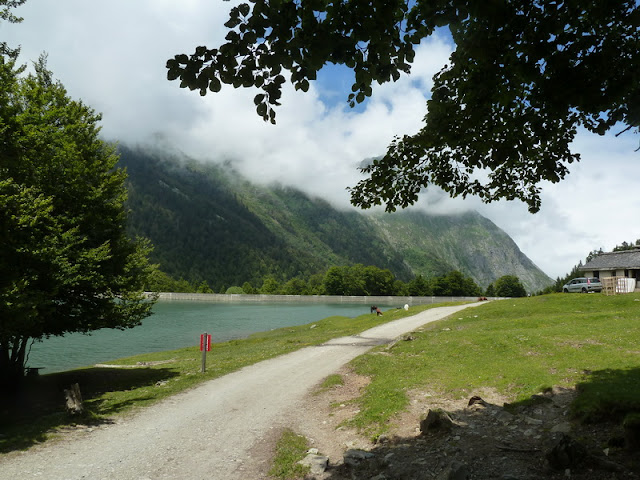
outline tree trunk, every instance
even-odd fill
[[[12,337],[14,338],[0,340],[0,390],[12,391],[16,389],[24,376],[25,370],[25,364],[26,348],[29,341],[29,337]]]

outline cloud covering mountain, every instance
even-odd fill
[[[254,182],[288,184],[344,208],[349,204],[347,189],[361,178],[356,166],[364,159],[382,155],[394,135],[418,131],[424,116],[433,74],[445,64],[452,47],[446,34],[435,36],[419,45],[411,76],[403,76],[398,82],[375,87],[373,97],[355,110],[345,106],[353,75],[341,67],[328,66],[306,94],[285,89],[276,127],[265,123],[254,112],[253,90],[225,88],[218,94],[202,97],[166,80],[165,61],[179,53],[190,53],[199,45],[217,46],[227,33],[223,26],[228,10],[237,2],[194,0],[175,2],[164,0],[55,0],[29,0],[15,11],[25,19],[21,25],[0,24],[3,39],[10,45],[22,45],[22,62],[34,60],[44,51],[48,52],[49,66],[73,95],[103,113],[103,137],[132,144],[166,142],[193,156],[214,161],[232,161],[235,168]],[[640,237],[640,223],[634,221],[640,208],[640,196],[635,194],[640,171],[637,135],[599,137],[580,132],[574,146],[582,155],[582,162],[571,166],[568,178],[557,185],[543,184],[542,211],[532,216],[521,203],[503,201],[485,206],[475,198],[451,199],[438,189],[430,189],[422,195],[418,208],[431,213],[477,210],[505,230],[534,262],[552,277],[564,275],[591,250],[602,247],[607,250],[624,240],[633,241]]]

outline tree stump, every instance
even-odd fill
[[[79,415],[84,413],[84,407],[82,398],[80,390],[78,383],[74,383],[69,389],[65,389],[64,391],[66,402],[66,408],[68,413],[72,415]]]

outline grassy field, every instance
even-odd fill
[[[394,415],[407,406],[409,391],[420,388],[455,396],[468,396],[481,387],[494,388],[516,402],[523,401],[551,386],[578,386],[580,394],[572,409],[574,417],[587,421],[615,418],[620,420],[630,412],[640,412],[640,295],[632,294],[608,297],[600,294],[559,294],[493,302],[458,313],[450,318],[427,326],[412,335],[413,341],[399,342],[390,349],[381,347],[353,361],[358,373],[371,376],[372,380],[361,400],[360,411],[353,424],[374,437],[384,432],[393,421]],[[197,347],[133,357],[112,362],[123,365],[149,364],[146,368],[122,369],[89,368],[37,377],[27,384],[19,396],[3,403],[0,412],[0,453],[24,448],[46,439],[50,432],[73,423],[101,423],[114,416],[151,403],[247,365],[336,337],[357,333],[376,325],[432,307],[423,306],[391,311],[380,317],[367,314],[354,319],[332,317],[310,325],[286,328],[254,335],[247,339],[216,344],[208,356],[206,374],[199,373],[201,355]],[[70,418],[63,410],[62,390],[78,381],[89,412],[83,419]],[[332,375],[327,380],[325,388],[341,381]]]
[[[552,386],[578,386],[580,394],[572,406],[573,417],[586,421],[597,421],[603,419],[621,419],[628,413],[640,410],[640,294],[609,296],[598,294],[557,294],[551,295],[493,302],[478,308],[466,310],[443,321],[428,325],[413,335],[414,341],[398,342],[390,351],[381,347],[353,361],[357,373],[373,377],[361,401],[361,409],[353,423],[374,437],[387,429],[395,414],[405,408],[408,401],[407,392],[414,389],[425,389],[457,397],[469,397],[482,387],[493,388],[516,402],[524,401]]]

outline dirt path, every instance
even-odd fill
[[[31,449],[25,453],[10,454],[0,458],[0,479],[27,479],[31,478],[66,479],[222,479],[227,480],[253,478],[256,472],[265,473],[252,452],[253,447],[277,428],[291,411],[295,411],[315,385],[345,364],[374,346],[386,343],[429,322],[441,319],[471,305],[430,309],[417,315],[378,326],[355,336],[335,339],[319,346],[310,347],[245,368],[239,371],[206,383],[188,392],[174,396],[137,414],[78,436],[70,441],[55,442]]]

